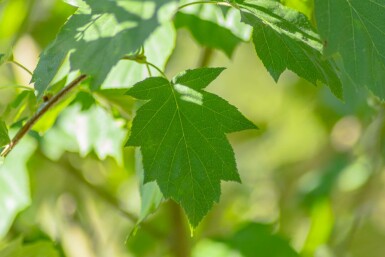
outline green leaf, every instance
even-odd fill
[[[240,181],[237,170],[233,151],[225,135],[226,133],[257,128],[239,112],[236,108],[217,96],[202,90],[223,71],[223,68],[204,68],[182,72],[170,82],[162,77],[153,77],[140,82],[127,92],[136,99],[150,100],[139,109],[133,123],[131,135],[126,145],[140,146],[143,157],[144,175],[144,184],[155,180],[165,198],[171,198],[180,204],[184,209],[192,226],[196,227],[202,219],[212,207],[214,203],[219,201],[221,180],[230,181]]]
[[[287,240],[281,236],[276,234],[272,234],[272,227],[268,225],[264,224],[254,223],[249,223],[245,225],[230,238],[223,241],[231,247],[241,252],[243,257],[263,257],[267,256],[272,257],[299,257],[300,255],[292,248]]]
[[[164,70],[167,62],[175,47],[176,32],[171,22],[167,22],[157,28],[144,43],[144,52],[147,58],[147,61],[155,65],[162,70]],[[102,86],[102,89],[121,88],[128,88],[140,81],[141,81],[150,76],[148,69],[150,69],[151,75],[160,75],[158,71],[152,67],[147,67],[147,65],[138,63],[133,61],[121,60],[111,71]]]
[[[247,0],[240,4],[242,16],[242,20],[253,27],[253,41],[258,55],[274,79],[277,81],[284,70],[288,69],[294,72],[298,75],[315,84],[319,81],[329,86],[332,92],[339,98],[343,97],[342,87],[334,62],[330,60],[324,60],[322,56],[322,45],[318,36],[314,31],[306,16],[277,2],[270,0]]]
[[[337,53],[341,55],[343,61],[344,69],[350,78],[350,82],[359,87],[367,87],[379,96],[385,99],[385,89],[384,85],[385,77],[385,46],[384,42],[385,26],[385,2],[381,0],[361,1],[363,0],[316,0],[316,17],[319,30],[325,41],[325,55],[331,55]]]
[[[30,204],[29,180],[26,165],[27,161],[33,152],[36,146],[35,142],[31,138],[25,137],[13,150],[7,157],[3,164],[0,163],[0,211],[1,215],[0,224],[0,238],[2,238],[8,231],[16,215],[27,206]]]
[[[0,120],[0,147],[7,145],[10,141],[9,135],[8,134],[8,130],[6,125],[4,121]]]
[[[52,243],[48,241],[40,241],[29,244],[23,245],[21,237],[20,239],[15,240],[10,243],[4,248],[0,250],[0,256],[3,257],[60,257],[59,253]]]
[[[193,5],[183,9],[179,12],[177,14],[174,21],[177,28],[186,27],[200,44],[212,48],[220,49],[229,57],[231,57],[237,45],[242,42],[250,39],[251,30],[250,27],[240,22],[240,17],[239,12],[235,9],[227,8],[224,10],[217,6],[208,4],[206,5]]]
[[[35,82],[35,88],[39,96],[47,89],[67,57],[69,55],[70,67],[71,71],[79,70],[82,73],[92,76],[91,88],[95,89],[99,88],[112,68],[126,55],[130,55],[135,54],[159,25],[170,19],[175,9],[176,0],[145,1],[129,1],[117,0],[113,1],[95,0],[85,0],[90,8],[79,8],[77,12],[72,16],[62,28],[54,42],[41,54],[39,62],[33,76],[32,82]]]

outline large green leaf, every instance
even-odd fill
[[[4,121],[0,120],[0,147],[1,147],[8,144],[10,141],[9,135],[8,134],[8,130]]]
[[[82,73],[92,76],[91,87],[95,89],[100,87],[113,66],[125,55],[133,54],[140,49],[147,39],[155,30],[161,24],[170,19],[176,7],[177,0],[148,0],[144,1],[134,0],[129,1],[119,0],[110,1],[98,0],[85,0],[90,8],[80,7],[77,11],[67,22],[63,27],[55,40],[42,54],[32,79],[39,96],[47,89],[68,55],[72,72],[78,70]]]
[[[195,227],[212,207],[214,202],[218,202],[220,197],[220,180],[233,181],[240,181],[235,162],[234,154],[225,134],[246,129],[257,128],[241,114],[236,108],[217,96],[202,90],[222,72],[223,68],[217,68],[188,70],[175,77],[171,82],[161,77],[153,77],[137,84],[127,93],[137,99],[150,100],[139,109],[133,123],[131,135],[126,145],[140,146],[143,157],[144,175],[144,184],[156,180],[165,198],[172,198],[182,206],[187,214],[191,225]]]
[[[242,20],[253,27],[253,39],[256,51],[264,64],[274,79],[277,80],[285,69],[289,69],[314,84],[321,82],[329,86],[331,90],[337,97],[342,98],[342,86],[334,63],[330,60],[324,60],[322,56],[322,49],[323,47],[318,35],[314,31],[306,16],[275,1],[269,0],[245,0],[240,4],[242,16]]]
[[[321,34],[325,41],[325,54],[330,55],[339,52],[343,61],[344,69],[349,77],[351,83],[361,87],[366,86],[379,96],[385,99],[385,89],[384,85],[385,77],[385,46],[384,42],[385,28],[385,0],[316,0],[316,15],[318,27]]]
[[[211,4],[207,4],[205,5],[192,5],[181,10],[176,16],[174,21],[177,28],[186,27],[200,44],[205,46],[222,50],[227,56],[231,57],[237,44],[250,39],[251,30],[250,27],[245,24],[241,23],[239,12],[235,9],[216,6]]]
[[[31,138],[25,137],[14,149],[7,157],[2,164],[0,162],[0,212],[1,216],[0,221],[0,239],[6,234],[14,219],[17,213],[24,209],[30,202],[29,181],[27,172],[26,163],[37,145],[35,143]]]

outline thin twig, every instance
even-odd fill
[[[27,122],[17,133],[11,141],[4,149],[1,153],[0,156],[2,157],[6,157],[23,137],[27,134],[36,122],[49,110],[69,92],[84,80],[87,76],[85,75],[81,75],[74,80],[68,85],[62,89],[59,93],[52,97],[49,101],[45,103],[41,109],[29,120]]]
[[[33,74],[31,71],[22,64],[14,60],[11,60],[6,62],[13,64],[14,64],[25,71],[30,75],[32,76]]]
[[[227,6],[231,7],[231,4],[226,2],[214,1],[195,1],[197,2],[192,2],[182,5],[178,7],[178,11],[189,6],[201,4],[213,4]]]
[[[164,72],[159,68],[155,65],[149,62],[145,62],[145,64],[150,66],[156,69],[163,77],[167,78]]]

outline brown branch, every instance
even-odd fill
[[[36,122],[49,110],[58,102],[69,92],[82,82],[88,76],[84,75],[81,75],[78,77],[65,87],[57,94],[51,98],[48,102],[46,102],[42,108],[29,120],[27,122],[17,133],[11,141],[4,149],[1,153],[0,156],[2,157],[6,157],[13,149],[18,143],[31,129]]]

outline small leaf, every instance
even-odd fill
[[[29,180],[26,165],[27,160],[29,159],[36,147],[35,143],[31,138],[25,137],[10,153],[4,161],[4,163],[0,165],[0,211],[1,215],[0,224],[0,239],[7,233],[16,215],[27,206],[30,204]]]
[[[332,55],[338,52],[342,58],[344,68],[350,80],[348,84],[353,84],[359,87],[367,87],[377,95],[385,100],[385,89],[384,85],[385,77],[385,46],[384,42],[385,26],[385,2],[381,0],[316,0],[315,3],[316,18],[319,30],[325,42],[325,55]]]
[[[214,203],[219,201],[221,181],[241,181],[237,170],[233,151],[225,135],[227,133],[249,129],[256,129],[255,125],[245,118],[236,108],[217,96],[202,90],[222,72],[224,68],[204,68],[195,70],[188,70],[177,76],[170,82],[163,78],[157,77],[150,78],[138,83],[127,93],[137,99],[150,100],[139,109],[133,123],[131,135],[126,145],[140,146],[143,157],[144,175],[144,184],[155,180],[165,198],[171,198],[180,204],[184,209],[192,226],[196,227],[202,219],[212,207]]]
[[[293,71],[298,75],[315,84],[319,81],[329,86],[332,92],[339,98],[343,98],[342,86],[334,62],[330,60],[324,60],[322,56],[322,50],[323,46],[319,37],[314,31],[306,16],[277,2],[270,0],[246,0],[238,6],[241,6],[242,20],[253,27],[253,39],[256,51],[273,78],[277,81],[282,73],[286,69]]]
[[[5,122],[0,120],[0,147],[7,145],[10,141],[9,135],[8,134],[8,130],[6,126]]]

